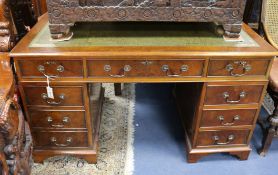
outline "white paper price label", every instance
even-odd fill
[[[47,94],[48,98],[54,99],[53,88],[50,87],[50,81],[51,77],[45,75],[47,79],[47,88],[46,86]]]
[[[52,88],[49,86],[46,87],[48,98],[54,99],[53,88]]]

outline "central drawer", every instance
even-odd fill
[[[199,77],[203,76],[204,72],[204,68],[205,60],[203,59],[197,59],[191,60],[186,60],[144,60],[140,61],[124,60],[88,60],[87,64],[88,70],[88,77],[109,77],[113,78],[134,77],[177,77],[175,78],[182,77]]]
[[[159,77],[186,77],[195,76],[199,77],[203,75],[203,72],[205,60],[199,59],[201,60],[195,59],[197,60],[165,60],[167,61],[157,60],[147,61],[148,69],[148,76],[154,77],[158,76]]]
[[[26,99],[27,105],[36,105],[57,106],[82,106],[84,105],[83,94],[83,86],[52,86],[53,89],[54,99],[49,98],[47,94],[46,87],[47,86],[25,86],[23,87]]]
[[[78,129],[82,128],[86,128],[86,124],[85,113],[84,111],[69,111],[67,110],[61,111],[41,110],[29,109],[29,115],[32,129],[33,128],[46,128],[59,129],[78,128]]]
[[[248,142],[248,137],[250,133],[250,130],[217,130],[213,131],[202,131],[198,133],[196,145],[198,146],[196,147],[205,146],[221,146],[240,145],[246,145]]]
[[[70,131],[52,131],[34,131],[36,132],[32,132],[32,134],[34,138],[34,143],[35,147],[55,147],[59,148],[74,147],[88,147],[87,131],[80,132]]]

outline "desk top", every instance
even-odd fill
[[[99,23],[93,22],[91,23],[77,23],[72,29],[74,35],[69,41],[56,41],[51,39],[48,24],[44,26],[41,30],[35,37],[29,45],[29,48],[42,47],[48,48],[83,47],[103,47],[108,46],[115,47],[126,47],[130,46],[137,47],[152,47],[156,46],[181,47],[196,46],[241,47],[260,47],[245,31],[242,31],[239,41],[227,41],[221,36],[217,36],[213,28],[213,24],[201,23],[169,23],[132,22],[134,23],[128,22]]]
[[[11,53],[11,56],[65,56],[92,57],[119,56],[123,57],[134,56],[165,56],[168,54],[179,56],[230,56],[228,55],[237,56],[267,56],[273,56],[278,55],[278,52],[253,31],[245,24],[241,33],[241,41],[226,41],[221,37],[216,35],[208,24],[194,23],[121,23],[80,23],[73,27],[74,37],[68,41],[55,41],[51,40],[48,25],[48,18],[45,14],[38,23],[18,44]]]

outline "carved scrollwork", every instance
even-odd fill
[[[12,21],[11,19],[10,12],[8,6],[8,4],[6,0],[0,0],[0,8],[2,12],[0,15],[0,51],[2,52],[9,51],[13,45],[12,40],[13,39],[11,35],[13,32],[13,30],[10,21]]]
[[[0,163],[4,168],[4,173],[9,174],[16,174],[29,175],[30,173],[32,162],[31,154],[32,152],[32,140],[30,132],[28,125],[25,121],[21,110],[16,100],[17,98],[16,95],[13,99],[9,99],[3,103],[2,107],[0,110],[0,137],[5,139],[0,139]]]

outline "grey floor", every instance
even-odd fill
[[[253,150],[248,161],[240,161],[235,157],[225,154],[216,154],[205,157],[195,164],[187,164],[186,159],[184,145],[183,129],[177,112],[175,103],[171,91],[173,84],[137,84],[136,89],[135,129],[135,175],[219,175],[272,175],[278,175],[278,138],[274,140],[267,157],[260,157],[256,151],[261,146],[262,130],[258,127],[256,128],[255,133],[252,139],[251,146]],[[262,115],[266,115],[266,111],[261,111]]]

